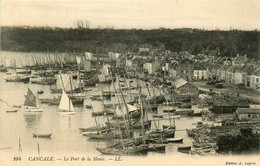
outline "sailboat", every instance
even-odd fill
[[[26,97],[23,107],[22,105],[22,109],[23,109],[27,112],[41,112],[44,110],[41,108],[39,108],[39,102],[40,104],[38,97],[34,94],[30,88],[28,88],[27,95],[24,97]]]
[[[6,112],[9,113],[13,113],[17,112],[17,109],[14,108],[10,106],[7,102],[0,99],[0,102],[3,102],[4,103],[4,107],[7,107]]]
[[[73,115],[75,114],[74,109],[72,102],[67,95],[63,89],[63,91],[62,96],[60,101],[59,108],[60,109],[59,113],[66,115]]]

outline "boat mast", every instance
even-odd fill
[[[97,127],[97,132],[99,135],[99,127],[98,123],[96,119],[95,113],[91,102],[91,107],[94,117],[95,122]]]
[[[145,137],[144,124],[144,120],[143,109],[143,105],[142,101],[143,103],[141,96],[141,85],[139,88],[139,101],[141,112],[141,120],[142,134],[142,140],[144,145],[145,143]]]
[[[115,92],[114,92],[116,97],[118,101],[118,103],[121,109],[122,109],[122,105],[119,99],[117,89],[115,85],[113,78],[112,80],[112,76],[109,72],[109,76],[111,77],[112,82]],[[129,137],[130,137],[129,131],[130,125],[130,124],[126,122],[125,116],[123,116],[126,129],[127,132]]]

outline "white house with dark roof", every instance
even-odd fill
[[[237,108],[236,113],[237,116],[239,120],[260,120],[260,109],[258,108]]]
[[[205,67],[199,66],[195,66],[194,69],[194,74],[193,79],[196,80],[207,80],[209,75],[209,72],[207,68]]]
[[[248,60],[247,55],[242,56],[238,54],[237,55],[234,59],[233,58],[232,64],[246,64],[246,63]]]
[[[257,70],[252,73],[251,78],[250,84],[250,88],[255,89],[260,89],[260,68],[257,69]]]

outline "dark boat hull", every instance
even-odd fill
[[[123,149],[115,148],[96,148],[96,150],[103,154],[110,155],[138,155],[143,154],[141,155],[146,155],[148,151],[148,146],[137,146],[133,147],[128,147],[125,149],[121,148]]]

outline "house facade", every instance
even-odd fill
[[[237,116],[239,120],[260,120],[260,109],[258,108],[237,108],[236,113]]]
[[[182,61],[178,64],[176,69],[177,73],[180,77],[185,79],[186,80],[191,81],[189,80],[193,80],[194,72],[194,64],[189,60],[186,60]]]

